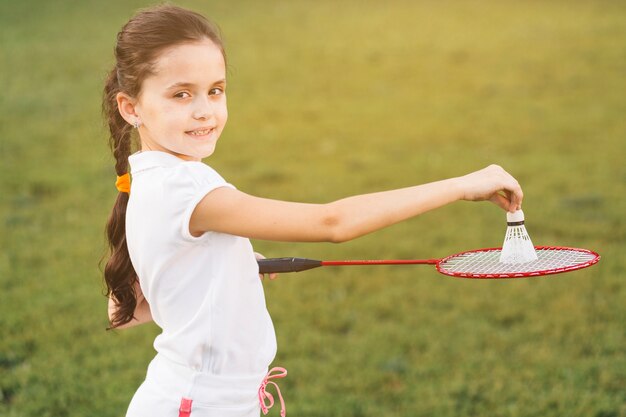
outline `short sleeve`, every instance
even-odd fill
[[[209,193],[215,189],[225,187],[235,189],[235,187],[227,182],[213,169],[207,165],[201,162],[186,162],[175,166],[170,175],[166,180],[166,188],[173,199],[167,204],[173,204],[177,207],[175,211],[177,217],[176,221],[180,235],[185,241],[193,242],[202,240],[206,233],[198,237],[194,237],[189,231],[189,225],[192,214],[198,203]]]

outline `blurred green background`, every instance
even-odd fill
[[[527,228],[535,244],[585,247],[599,251],[604,259],[593,268],[553,277],[488,282],[446,278],[430,267],[375,267],[314,270],[265,283],[267,302],[277,330],[279,349],[275,363],[290,370],[281,385],[290,416],[626,416],[626,227],[624,223],[626,184],[626,77],[626,3],[615,1],[270,1],[177,1],[209,16],[222,27],[229,59],[229,123],[209,164],[243,191],[267,197],[322,203],[348,195],[405,186],[463,174],[494,162],[503,165],[524,185]],[[0,416],[122,416],[154,353],[150,343],[159,330],[152,324],[124,331],[107,332],[106,306],[98,263],[105,250],[103,227],[115,197],[113,164],[99,107],[103,80],[112,63],[115,35],[136,9],[152,4],[144,1],[1,1],[0,6],[0,245]],[[265,256],[300,256],[322,259],[439,257],[464,250],[501,245],[506,227],[504,213],[491,204],[461,202],[342,245],[253,242]]]

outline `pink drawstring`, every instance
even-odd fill
[[[261,409],[264,415],[268,414],[269,409],[274,405],[274,399],[272,395],[266,391],[266,386],[271,383],[276,389],[281,405],[281,411],[280,413],[281,417],[286,417],[286,411],[284,401],[277,383],[269,380],[277,378],[283,378],[287,376],[287,369],[280,367],[273,367],[267,374],[263,380],[259,389],[258,393]],[[266,399],[269,399],[269,404],[266,404]],[[275,371],[279,373],[271,374]]]

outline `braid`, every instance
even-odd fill
[[[132,126],[119,114],[116,98],[117,93],[120,92],[120,85],[118,79],[118,71],[115,67],[109,74],[105,84],[103,106],[103,112],[108,122],[110,133],[109,143],[116,161],[115,167],[117,175],[122,175],[128,171],[128,157],[131,152],[131,136]]]
[[[132,265],[126,242],[125,223],[125,217],[129,194],[120,191],[106,226],[106,232],[111,253],[104,270],[104,277],[107,287],[107,296],[112,297],[117,306],[111,322],[111,328],[115,328],[132,320],[136,305],[136,297],[134,286],[137,280],[137,275]],[[109,143],[116,161],[115,166],[116,174],[120,176],[128,172],[129,165],[128,160],[131,150],[131,136],[132,128],[122,117],[118,110],[116,96],[120,89],[117,69],[113,69],[109,74],[104,88],[103,107],[103,112],[108,122],[110,133]]]

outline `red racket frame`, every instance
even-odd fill
[[[586,253],[594,256],[594,258],[586,262],[570,266],[542,270],[529,272],[517,273],[485,274],[455,273],[444,270],[440,267],[441,263],[458,256],[470,253],[481,252],[485,252],[497,250],[501,250],[501,248],[487,248],[462,252],[457,254],[446,257],[441,259],[436,262],[436,267],[439,272],[445,275],[464,278],[483,279],[519,278],[557,274],[586,268],[595,264],[600,260],[600,255],[593,251],[587,249],[555,246],[535,246],[535,250],[565,250]]]

